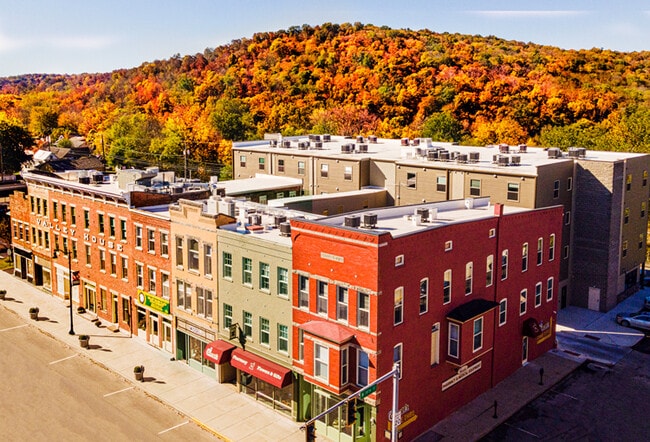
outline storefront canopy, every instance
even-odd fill
[[[205,346],[204,357],[207,359],[212,361],[217,364],[222,364],[230,361],[231,357],[232,350],[236,348],[236,346],[226,341],[220,340],[216,340]]]
[[[291,370],[269,361],[261,357],[236,347],[232,352],[230,361],[232,366],[249,374],[278,388],[282,388],[288,385],[292,382]]]

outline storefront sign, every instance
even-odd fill
[[[344,262],[344,257],[324,252],[321,252],[320,254],[321,258],[337,262],[342,263]]]
[[[123,251],[123,244],[119,243],[115,243],[114,241],[108,240],[108,241],[103,237],[97,237],[93,235],[87,234],[89,233],[84,233],[84,241],[88,241],[101,246],[104,246],[110,249],[115,249],[118,251]]]
[[[138,294],[137,298],[138,302],[142,305],[150,308],[153,310],[166,314],[170,314],[170,303],[166,300],[148,293],[142,290],[138,290]]]
[[[231,355],[231,365],[268,383],[279,388],[281,388],[291,383],[291,370],[285,368],[272,362],[268,361],[263,358],[243,350],[236,348]]]
[[[540,322],[539,326],[541,331],[541,334],[537,337],[536,342],[538,344],[545,341],[546,340],[551,337],[553,329],[553,319],[552,316],[548,322]]]
[[[480,369],[483,362],[479,361],[471,366],[464,366],[460,367],[457,374],[442,383],[442,392],[459,382],[466,377],[474,373]]]
[[[411,410],[401,415],[401,422],[402,423],[398,424],[398,430],[401,430],[408,425],[413,422],[417,419],[417,415],[416,415],[414,410]],[[388,431],[392,431],[392,421],[388,420]]]

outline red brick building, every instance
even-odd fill
[[[555,301],[559,268],[557,244],[561,244],[562,207],[532,210],[489,205],[487,198],[381,209],[316,220],[292,220],[294,278],[293,282],[294,368],[299,375],[301,398],[299,417],[307,420],[391,370],[394,362],[400,362],[399,405],[402,411],[400,431],[404,440],[412,440],[447,415],[502,380],[522,365],[554,347]],[[338,440],[381,440],[390,428],[392,382],[384,382],[357,407],[356,423],[346,427],[346,407],[342,407],[316,422],[317,433]]]

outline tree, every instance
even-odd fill
[[[212,112],[211,117],[212,124],[224,139],[233,141],[246,140],[256,136],[256,128],[248,106],[242,99],[235,98],[233,99],[222,99],[217,101]]]
[[[0,173],[14,173],[19,172],[21,168],[21,164],[29,158],[25,153],[25,149],[30,148],[33,144],[33,139],[27,130],[15,120],[8,120],[4,114],[0,114]]]
[[[119,165],[129,167],[146,166],[154,162],[156,159],[155,155],[150,151],[152,140],[160,134],[160,128],[158,122],[152,117],[140,113],[124,116],[117,120],[106,132],[106,139],[109,149],[106,155],[108,164],[115,166]]]
[[[433,114],[425,120],[422,129],[422,137],[429,138],[435,141],[446,142],[457,142],[461,140],[462,134],[462,125],[448,112],[438,112]]]

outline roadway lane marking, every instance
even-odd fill
[[[185,425],[189,423],[189,421],[186,421],[177,425],[164,430],[159,432],[158,435],[160,435],[173,430],[180,427]]]
[[[29,324],[22,324],[24,325],[20,325],[4,329],[0,330],[0,332],[3,332],[12,330],[24,327],[25,327]]]
[[[134,388],[135,387],[129,387],[113,392],[105,394],[104,397],[108,397],[113,395],[116,394],[130,390]]]
[[[507,423],[505,423],[505,425],[516,430],[520,431],[533,437],[538,439],[541,438],[537,435],[522,428],[511,425]]]
[[[54,361],[50,362],[49,365],[51,365],[68,360],[77,356],[78,356],[78,354],[74,354],[74,355],[61,359]]]

